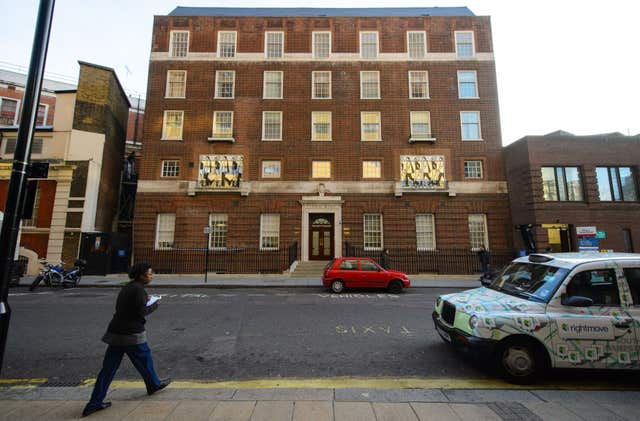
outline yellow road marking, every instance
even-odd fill
[[[25,379],[0,379],[0,387],[10,387],[15,389],[22,388],[29,388],[36,387],[41,384],[45,383],[49,379],[45,378],[30,378]]]

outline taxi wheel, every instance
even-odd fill
[[[389,292],[394,294],[398,294],[402,292],[403,288],[401,281],[397,280],[393,280],[389,283],[388,288]]]
[[[504,377],[509,381],[516,384],[530,384],[535,382],[543,370],[544,366],[544,360],[537,348],[527,341],[521,340],[514,340],[505,343],[500,349],[498,353],[498,365]]]
[[[338,294],[342,292],[344,289],[344,282],[341,280],[334,280],[331,285],[331,289],[334,293]]]

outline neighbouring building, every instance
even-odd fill
[[[23,221],[20,254],[29,259],[29,272],[37,270],[37,258],[45,258],[51,262],[63,261],[68,266],[80,255],[92,258],[106,253],[107,241],[103,241],[117,226],[118,205],[128,112],[130,105],[126,95],[113,69],[88,63],[81,62],[77,87],[56,89],[53,98],[48,90],[43,93],[41,102],[47,105],[46,125],[37,125],[31,157],[33,162],[48,163],[48,172],[38,179],[32,218]],[[15,108],[12,122],[7,114],[0,128],[0,210],[4,209],[13,156],[16,144],[18,117]],[[20,91],[3,85],[2,104],[10,97],[6,91]]]
[[[640,165],[640,135],[626,136],[619,133],[579,136],[563,131],[559,131],[543,136],[527,136],[509,145],[504,148],[512,216],[516,235],[516,247],[531,251],[584,251],[611,250],[619,252],[637,252],[640,239],[640,207],[638,188],[638,169]]]
[[[377,256],[385,247],[391,250],[393,265],[411,272],[475,271],[479,268],[474,251],[483,244],[505,259],[511,257],[513,235],[502,156],[495,65],[489,16],[475,16],[467,7],[324,9],[178,7],[168,15],[154,18],[143,141],[143,160],[140,173],[134,225],[136,258],[151,260],[160,271],[201,272],[204,245],[211,249],[209,271],[283,271],[294,259],[301,263],[352,254]]]

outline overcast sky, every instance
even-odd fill
[[[638,27],[640,0],[601,1],[585,0],[442,0],[430,1],[401,0],[396,2],[373,0],[345,0],[340,2],[308,0],[303,3],[305,7],[400,7],[467,6],[475,15],[491,15],[498,84],[503,144],[508,144],[526,135],[539,135],[561,129],[577,134],[591,134],[617,131],[632,135],[640,133],[640,55]],[[166,15],[177,6],[242,7],[299,7],[300,0],[244,1],[148,0],[56,0],[46,71],[49,77],[56,75],[70,76],[73,83],[77,80],[79,60],[114,68],[125,88],[132,93],[145,94],[153,15]],[[0,9],[5,17],[0,28],[0,67],[28,66],[39,0],[0,0]]]

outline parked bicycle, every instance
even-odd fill
[[[86,265],[86,261],[78,258],[74,263],[74,267],[69,270],[65,270],[61,264],[53,265],[45,260],[41,259],[40,262],[42,266],[40,274],[36,277],[28,289],[32,292],[42,281],[47,286],[55,287],[60,286],[64,288],[69,288],[76,287],[79,283],[81,279],[83,270]]]

